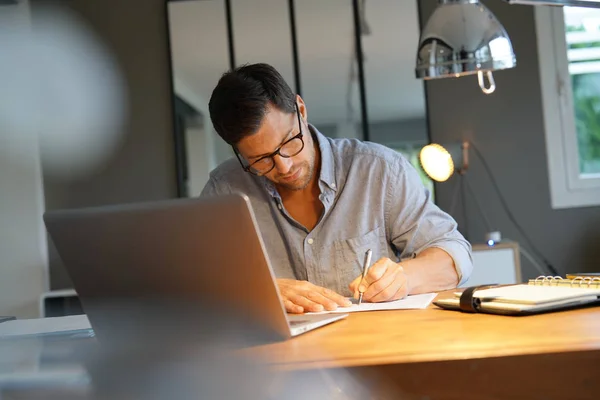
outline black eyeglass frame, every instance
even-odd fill
[[[298,120],[299,133],[283,143],[272,153],[261,157],[250,164],[246,166],[244,166],[242,159],[240,155],[235,146],[232,146],[235,154],[242,167],[244,171],[252,174],[258,176],[263,176],[267,174],[275,168],[275,162],[274,157],[277,155],[284,158],[291,158],[299,154],[304,148],[303,132],[302,128],[301,119],[298,106],[296,104],[296,112]],[[281,149],[287,144],[297,139],[301,139],[302,145],[299,151],[292,155],[284,155],[280,153]],[[259,173],[253,171],[251,166],[265,159],[270,157],[272,160],[272,167],[268,171]]]

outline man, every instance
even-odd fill
[[[223,75],[213,92],[209,104],[210,116],[216,131],[234,150],[236,157],[224,162],[213,171],[201,195],[220,195],[235,191],[245,193],[250,199],[287,311],[291,313],[330,310],[350,304],[346,297],[363,292],[363,301],[378,302],[400,299],[408,295],[449,289],[467,280],[472,270],[471,247],[458,231],[455,221],[434,204],[413,167],[398,153],[381,145],[356,140],[327,138],[308,122],[308,109],[302,98],[294,93],[275,69],[267,64],[254,64],[238,68]],[[374,261],[363,281],[361,277],[365,252],[372,249]]]

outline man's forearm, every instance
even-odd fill
[[[409,294],[415,294],[433,292],[445,290],[457,287],[459,278],[452,257],[442,249],[436,248],[428,248],[420,253],[416,258],[409,260],[400,263],[408,279]]]

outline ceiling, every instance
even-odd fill
[[[310,122],[322,124],[335,124],[350,120],[361,120],[357,79],[350,80],[354,38],[352,0],[296,0],[296,19],[302,95],[307,104]],[[365,0],[365,19],[372,33],[363,37],[364,64],[369,118],[371,122],[425,117],[423,82],[415,78],[414,67],[419,35],[417,2],[404,0]],[[191,0],[169,3],[169,18],[173,66],[176,79],[176,91],[203,112],[220,75],[229,68],[228,48],[224,4],[222,0]],[[276,67],[294,89],[294,78],[287,0],[232,0],[232,11],[236,64],[266,62]]]

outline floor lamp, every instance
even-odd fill
[[[484,223],[487,231],[485,241],[490,247],[503,240],[500,231],[493,229],[491,224],[485,213],[477,196],[465,176],[469,166],[469,148],[473,148],[480,159],[488,175],[509,218],[527,241],[552,275],[559,275],[556,270],[533,244],[512,214],[484,157],[474,144],[467,141],[449,143],[443,146],[436,143],[429,144],[423,147],[419,154],[419,161],[426,174],[432,179],[438,182],[446,182],[455,172],[460,177],[460,184],[455,188],[450,209],[452,215],[459,192],[459,186],[461,190],[461,200],[465,222],[465,236],[468,240],[467,217],[465,202],[465,188],[474,201],[476,208]],[[547,273],[527,250],[521,245],[521,253],[543,274]]]
[[[435,143],[424,146],[419,153],[419,159],[423,169],[429,177],[437,182],[446,182],[452,175],[457,174],[460,180],[460,184],[455,187],[449,212],[453,214],[456,203],[460,191],[461,197],[461,203],[463,207],[464,225],[463,233],[468,237],[468,225],[465,199],[467,190],[475,202],[478,212],[485,224],[486,232],[486,242],[491,246],[501,240],[500,233],[492,229],[492,225],[485,214],[475,193],[466,179],[465,175],[469,167],[469,142],[463,141],[459,142],[449,143],[444,146]]]

